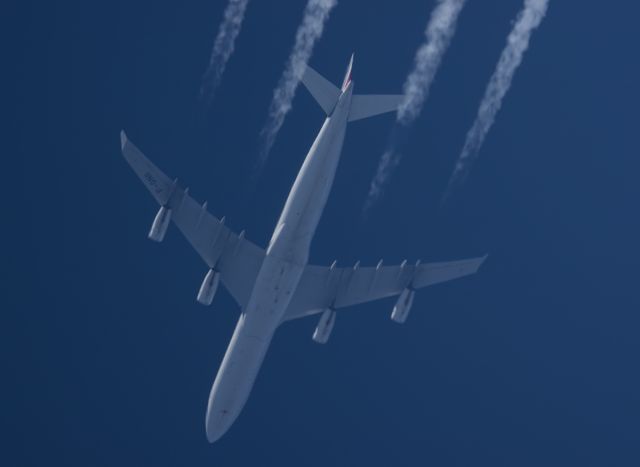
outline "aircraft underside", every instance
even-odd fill
[[[380,262],[374,267],[360,267],[359,263],[352,267],[307,265],[310,245],[327,200],[338,164],[347,122],[395,110],[403,96],[391,95],[354,95],[351,77],[352,58],[341,89],[337,87],[308,66],[301,80],[328,116],[312,146],[294,183],[269,245],[264,249],[247,240],[243,232],[236,234],[224,225],[224,220],[209,214],[207,202],[200,204],[191,197],[189,190],[167,176],[142,154],[122,131],[122,154],[160,206],[149,233],[151,240],[162,241],[172,220],[209,268],[196,298],[202,305],[210,305],[221,282],[239,305],[241,314],[210,393],[206,419],[207,438],[213,442],[222,436],[238,416],[248,397],[275,331],[281,322],[321,313],[313,338],[316,343],[326,343],[331,335],[338,309],[387,297],[399,296],[390,317],[401,324],[407,319],[417,289],[476,273],[486,257],[456,261],[410,264],[406,261],[398,265],[387,266]]]

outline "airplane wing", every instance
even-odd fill
[[[405,262],[397,266],[384,266],[380,263],[377,267],[360,267],[342,268],[315,266],[307,266],[283,320],[290,320],[322,312],[329,308],[337,309],[401,294],[406,288],[417,289],[476,273],[487,256],[465,260],[409,265]]]
[[[220,272],[220,278],[227,289],[242,309],[246,306],[256,278],[265,256],[265,251],[244,238],[244,231],[239,236],[224,226],[224,220],[220,220],[208,212],[206,202],[200,206],[188,193],[188,189],[184,189],[178,185],[177,181],[172,180],[153,164],[127,137],[123,130],[121,134],[122,152],[128,163],[160,205],[170,210],[171,219],[208,266]]]

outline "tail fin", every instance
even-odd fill
[[[343,82],[341,89],[336,86],[313,69],[308,64],[302,77],[302,82],[325,112],[328,116],[332,113],[340,96],[347,88],[352,80],[352,71],[354,56],[352,54]],[[349,115],[349,121],[357,120],[389,112],[396,111],[405,97],[402,95],[353,95]]]
[[[346,72],[344,77],[342,86],[341,87],[342,92],[344,92],[351,81],[352,75],[352,71],[354,58],[354,54],[352,53]]]

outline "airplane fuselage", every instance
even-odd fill
[[[207,439],[212,443],[225,433],[240,413],[248,397],[276,329],[280,323],[297,287],[308,260],[310,245],[330,193],[339,161],[346,131],[354,83],[347,81],[334,109],[327,118],[306,157],[291,190],[268,247],[266,256],[256,280],[249,302],[241,314],[210,393],[206,418]]]

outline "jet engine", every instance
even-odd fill
[[[206,306],[211,305],[219,284],[220,277],[220,273],[211,268],[206,275],[202,283],[197,296],[197,301],[201,304]]]
[[[409,288],[405,288],[400,295],[394,307],[391,315],[391,319],[396,322],[401,324],[405,322],[408,316],[412,306],[415,294],[415,291]]]
[[[162,242],[167,231],[171,216],[171,209],[161,206],[154,220],[151,228],[148,235],[148,238],[154,241],[158,242]]]
[[[316,343],[323,344],[327,343],[332,331],[335,321],[335,309],[329,308],[323,312],[321,317],[315,330],[313,335],[313,339]]]

